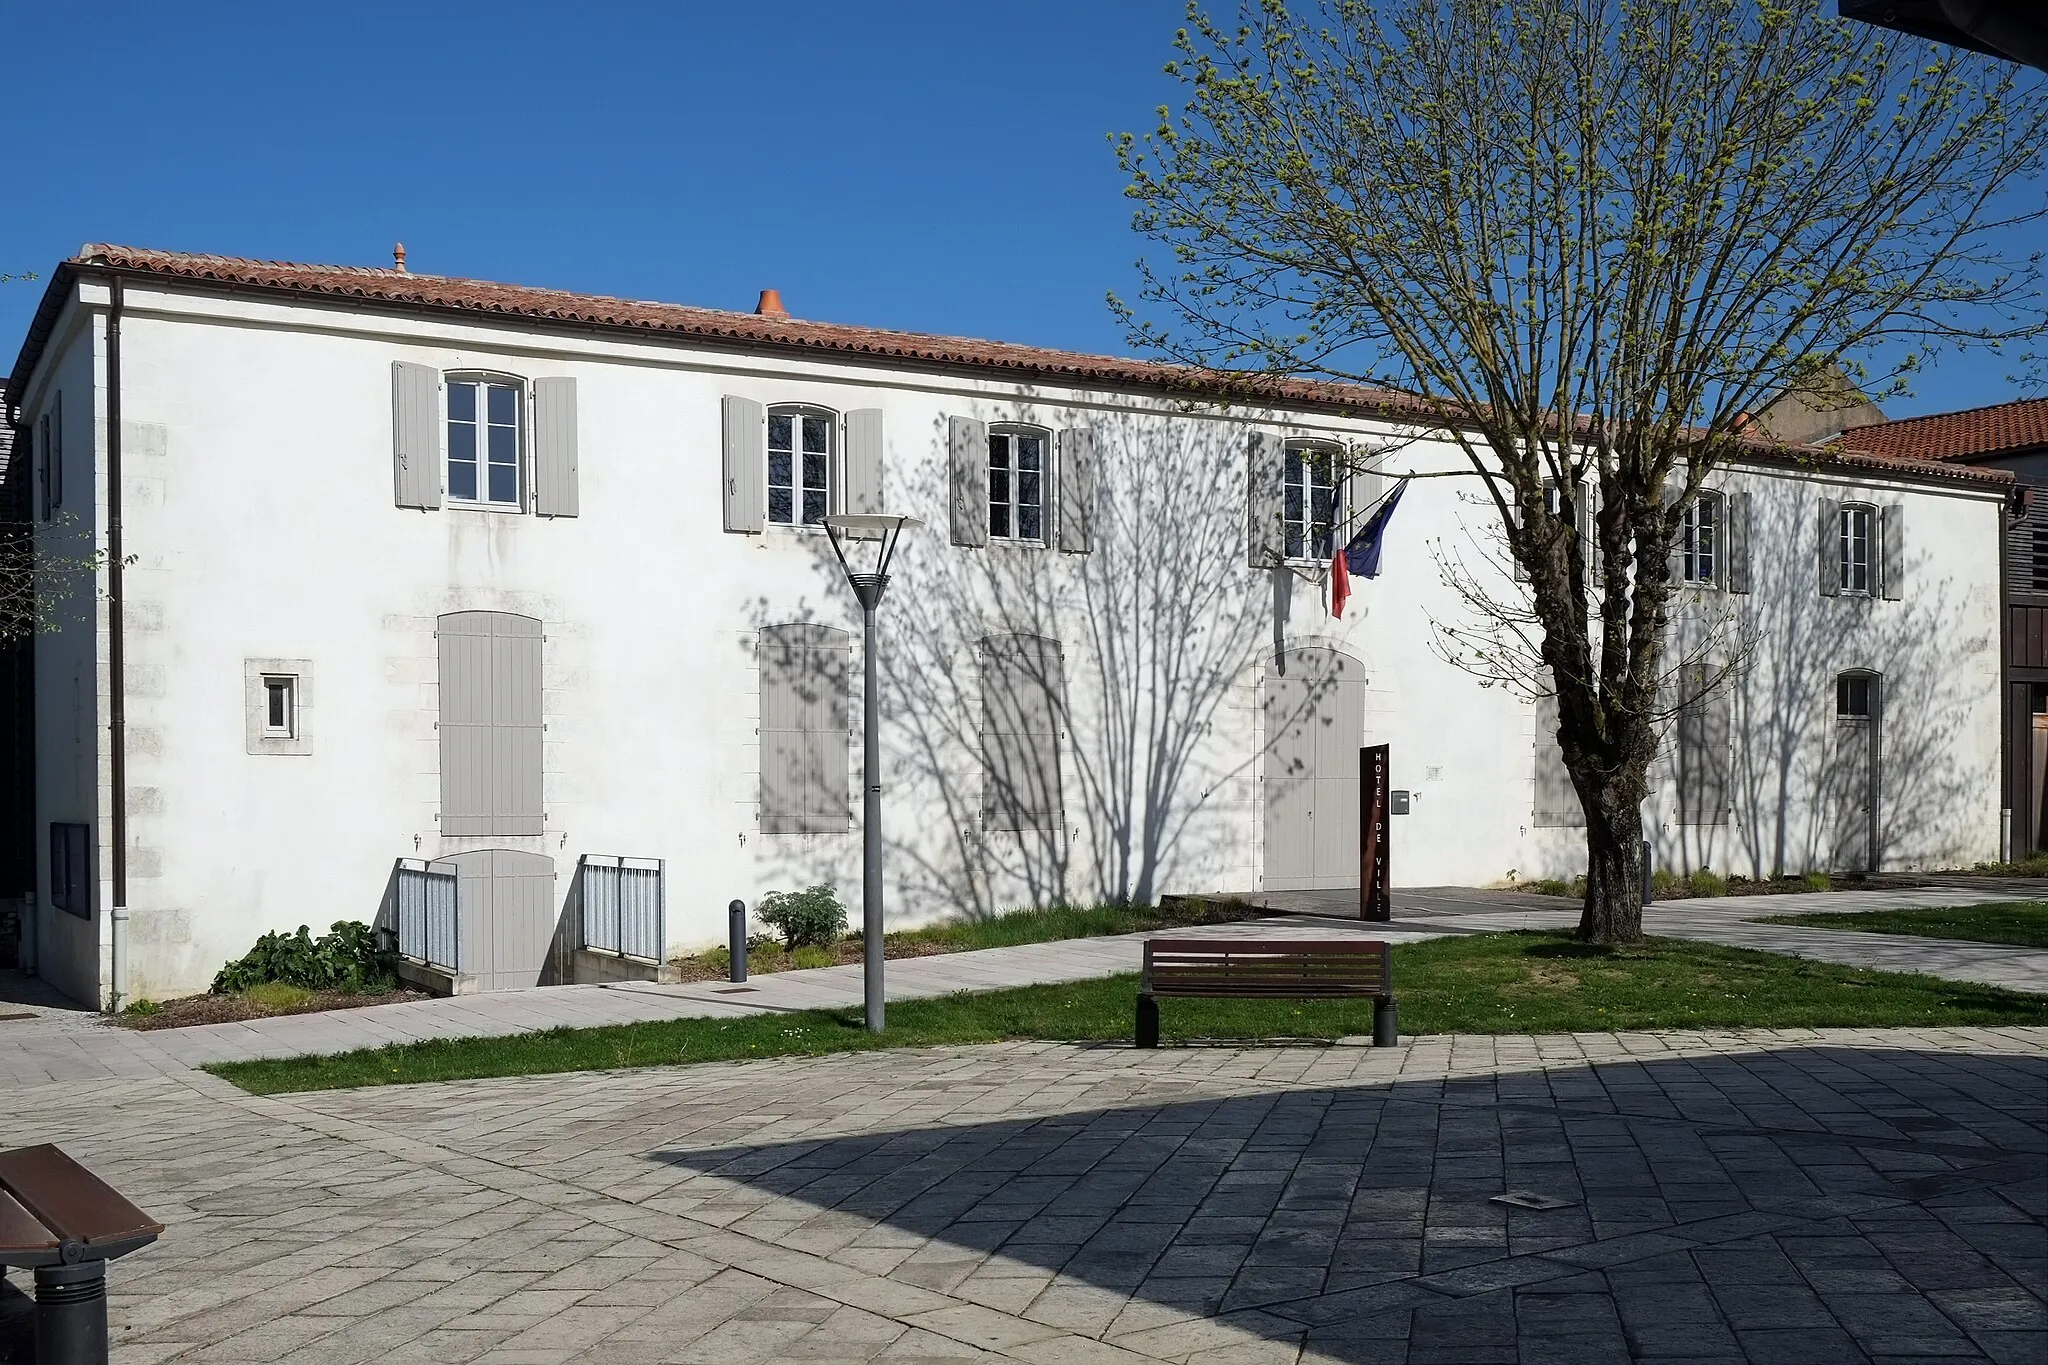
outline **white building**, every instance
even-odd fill
[[[22,948],[40,974],[81,1001],[190,993],[264,931],[386,917],[448,886],[416,868],[460,869],[464,969],[483,986],[561,979],[577,939],[584,857],[660,860],[668,949],[722,941],[728,901],[827,880],[858,904],[858,611],[814,519],[827,507],[903,511],[930,524],[907,539],[882,614],[890,916],[906,921],[1045,900],[1356,885],[1358,744],[1391,744],[1396,884],[1476,884],[1582,868],[1583,842],[1539,704],[1477,683],[1431,647],[1433,626],[1463,619],[1446,562],[1514,588],[1491,554],[1469,478],[1413,482],[1392,525],[1383,570],[1332,620],[1313,528],[1284,520],[1320,442],[1385,451],[1339,495],[1360,507],[1396,474],[1461,469],[1453,446],[1391,426],[1379,396],[1300,385],[1281,408],[1231,405],[1175,370],[1139,362],[365,269],[285,265],[95,246],[57,268],[11,377],[8,401],[31,510],[126,559],[35,648],[34,866]],[[1660,860],[1733,872],[1963,864],[1996,854],[1999,816],[1998,528],[2010,480],[1999,472],[1814,454],[1756,460],[1719,477],[1712,552],[1686,564],[1690,620],[1719,614],[1756,638],[1733,687],[1676,726],[1650,821]]]

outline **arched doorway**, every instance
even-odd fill
[[[1849,671],[1837,676],[1831,787],[1836,818],[1832,866],[1838,871],[1863,872],[1878,870],[1880,851],[1877,829],[1881,743],[1882,691],[1880,676],[1866,671]]]
[[[1359,885],[1360,748],[1363,743],[1367,678],[1364,663],[1329,647],[1301,646],[1282,650],[1274,659],[1262,686],[1261,707],[1266,742],[1264,776],[1265,890],[1345,888]]]

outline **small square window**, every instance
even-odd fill
[[[263,681],[265,705],[264,733],[266,737],[293,737],[296,733],[296,678],[291,676],[266,675]]]

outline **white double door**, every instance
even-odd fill
[[[1285,890],[1357,887],[1360,880],[1360,748],[1364,744],[1367,677],[1362,661],[1328,648],[1300,647],[1277,654],[1263,684],[1265,890]]]

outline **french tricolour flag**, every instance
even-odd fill
[[[1371,578],[1379,574],[1382,549],[1388,524],[1408,481],[1404,479],[1399,482],[1367,521],[1348,543],[1333,554],[1331,576],[1331,614],[1340,620],[1350,593],[1350,578],[1355,575]]]

